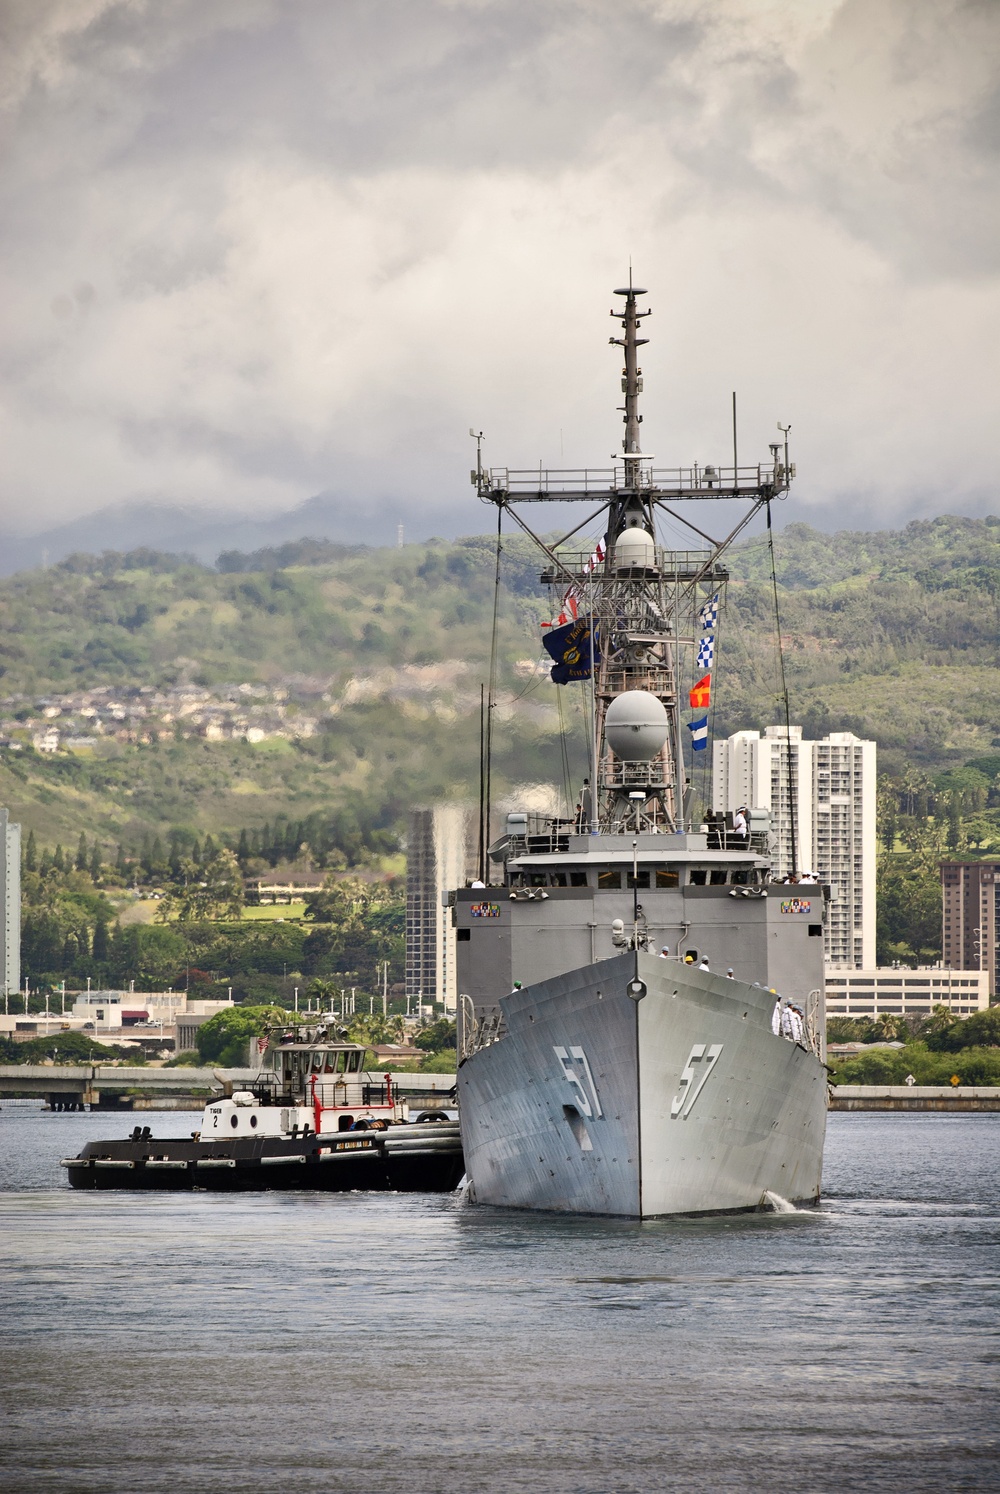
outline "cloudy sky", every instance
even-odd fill
[[[0,0],[2,159],[0,282],[6,324],[0,366],[0,530],[30,532],[126,500],[271,514],[325,491],[357,502],[357,538],[380,505],[403,505],[412,536],[486,528],[468,483],[470,424],[485,430],[492,463],[603,464],[620,440],[617,352],[608,349],[610,293],[633,268],[654,310],[644,355],[646,444],[666,464],[727,459],[730,390],[739,391],[742,454],[765,453],[777,420],[790,421],[799,473],[794,513],[822,527],[895,525],[917,515],[997,512],[1000,5],[994,0]]]

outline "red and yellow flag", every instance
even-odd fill
[[[689,696],[691,709],[707,709],[710,705],[711,674],[707,674],[692,687]]]

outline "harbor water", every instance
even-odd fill
[[[469,1206],[460,1196],[371,1194],[148,1194],[70,1192],[57,1161],[97,1136],[127,1134],[131,1118],[7,1105],[0,1114],[3,1404],[0,1461],[6,1491],[197,1494],[214,1489],[464,1494],[468,1491],[825,1491],[945,1491],[1000,1489],[998,1282],[1000,1275],[1000,1115],[831,1114],[822,1207],[749,1216],[645,1222],[514,1214]],[[143,1114],[158,1136],[188,1134],[191,1116]]]

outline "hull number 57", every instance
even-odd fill
[[[578,1046],[565,1047],[553,1045],[553,1050],[560,1064],[566,1079],[574,1088],[579,1108],[584,1115],[592,1119],[601,1118],[603,1114],[589,1062],[582,1047]]]
[[[671,1104],[671,1119],[687,1118],[723,1050],[723,1044],[693,1044],[680,1078],[678,1091]]]

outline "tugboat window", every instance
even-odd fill
[[[608,890],[621,888],[621,873],[618,867],[605,867],[598,870],[598,888]]]
[[[702,886],[706,885],[707,874],[705,869],[691,869],[689,880],[691,885]]]
[[[679,880],[677,868],[667,867],[656,867],[656,886],[659,888],[677,887]]]

